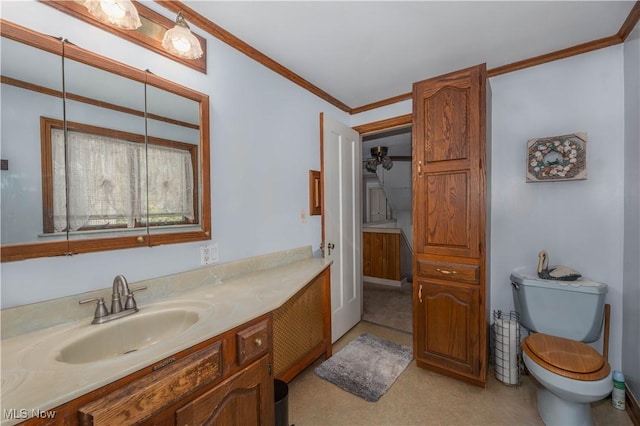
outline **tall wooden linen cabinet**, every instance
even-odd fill
[[[488,124],[490,90],[488,86],[486,64],[476,66],[413,84],[413,235],[414,261],[413,265],[414,335],[414,356],[418,366],[483,387],[486,383],[488,356],[488,308],[489,296],[487,286],[489,228],[488,199]]]

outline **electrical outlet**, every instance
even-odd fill
[[[215,244],[203,246],[200,247],[201,261],[201,265],[206,265],[214,263],[218,261],[218,246],[216,242]]]
[[[307,219],[306,211],[303,208],[300,212],[300,220],[302,224],[306,223]]]

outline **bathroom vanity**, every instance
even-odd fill
[[[91,297],[105,297],[111,288],[1,311],[4,340],[2,344],[2,424],[103,424],[201,424],[211,420],[215,424],[273,424],[273,378],[289,380],[322,355],[331,356],[329,262],[311,256],[311,248],[307,247],[131,284],[132,289],[145,285],[148,289],[137,295],[140,312],[103,324],[91,324],[93,310],[77,301]],[[316,339],[306,346],[294,344],[294,353],[284,345],[292,339],[279,337],[300,333],[300,322]],[[127,346],[115,337],[119,332],[126,336],[128,331],[133,349],[125,353]],[[138,337],[138,328],[146,329],[150,340]],[[43,319],[47,313],[54,319],[48,327]],[[35,320],[31,323],[20,321],[31,314]],[[274,323],[279,331],[274,339]]]

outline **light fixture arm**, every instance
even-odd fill
[[[191,29],[190,28],[183,15],[182,12],[178,12],[175,22],[176,22],[176,25],[189,29]]]

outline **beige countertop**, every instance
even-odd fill
[[[248,267],[229,267],[225,265],[215,268],[198,270],[197,285],[177,285],[175,291],[171,291],[166,277],[159,279],[155,290],[153,281],[129,284],[133,288],[146,283],[152,295],[138,301],[139,312],[129,316],[146,315],[159,311],[187,306],[199,314],[199,320],[183,332],[135,352],[103,360],[80,364],[69,364],[56,360],[62,348],[76,340],[118,320],[100,325],[91,325],[93,309],[84,309],[89,315],[73,320],[12,336],[1,341],[1,381],[1,403],[3,411],[2,425],[14,424],[25,419],[6,419],[8,410],[24,410],[30,417],[44,412],[150,365],[173,354],[227,331],[265,313],[275,310],[331,264],[326,260],[304,255],[283,251],[285,260],[274,261],[272,256],[267,262],[251,262]],[[19,308],[12,308],[7,318],[21,317],[28,311],[16,312]],[[71,297],[67,304],[77,303],[78,297]],[[185,278],[177,274],[172,277],[184,282]]]
[[[393,227],[363,227],[361,232],[372,233],[393,233],[398,234],[402,233],[402,229],[401,228]]]

